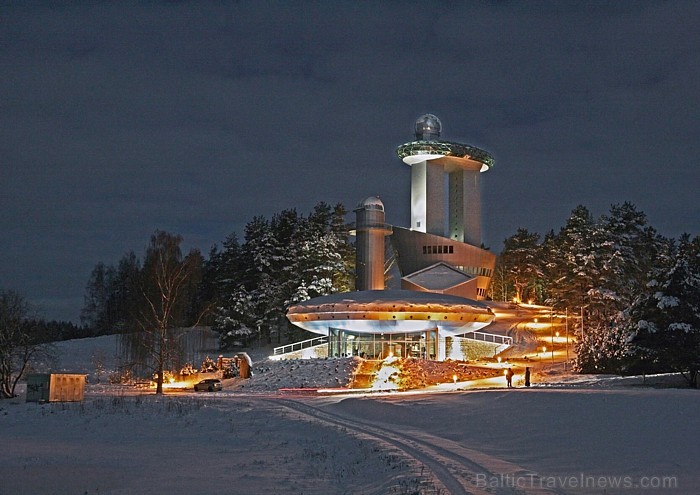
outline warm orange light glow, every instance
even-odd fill
[[[175,381],[174,379],[166,383],[163,383],[163,388],[166,389],[183,389],[190,388],[194,385],[192,383],[183,381]]]
[[[541,330],[549,327],[548,323],[529,322],[523,325],[528,329],[535,330]]]

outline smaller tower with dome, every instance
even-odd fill
[[[377,197],[371,196],[360,202],[354,210],[356,217],[356,289],[361,291],[372,290],[384,290],[384,237],[391,234],[391,228],[386,225],[384,206],[381,200]]]

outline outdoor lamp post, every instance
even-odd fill
[[[566,311],[565,330],[566,334],[565,343],[566,349],[566,353],[565,370],[568,370],[569,350],[569,344],[568,323],[568,308],[567,306]]]
[[[553,363],[554,355],[554,344],[553,323],[553,306],[550,306],[550,326],[551,346],[552,346],[551,351],[551,359]]]

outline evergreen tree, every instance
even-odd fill
[[[653,266],[659,263],[659,259],[665,240],[660,237],[653,228],[648,226],[646,216],[643,212],[639,212],[632,203],[626,202],[621,205],[612,205],[609,216],[603,216],[600,221],[602,231],[605,237],[605,241],[601,247],[604,257],[604,284],[623,305],[627,306],[632,303],[640,287],[646,284]]]
[[[626,357],[629,350],[628,331],[624,329],[625,311],[648,280],[651,267],[664,262],[663,248],[667,242],[647,225],[646,216],[628,202],[612,206],[609,215],[604,215],[595,222],[587,208],[579,206],[573,210],[566,224],[558,234],[549,233],[540,245],[538,236],[522,229],[506,240],[497,272],[501,274],[501,292],[512,290],[517,298],[526,300],[530,299],[584,314],[577,332],[575,369],[585,372],[621,372],[625,367]]]
[[[348,241],[348,228],[344,221],[345,211],[341,204],[333,207],[319,202],[307,219],[293,210],[284,210],[268,221],[262,217],[255,217],[246,225],[244,243],[240,246],[237,241],[226,246],[217,260],[217,295],[216,327],[221,334],[221,342],[224,347],[233,342],[249,339],[255,335],[269,343],[275,331],[279,342],[284,332],[292,331],[285,318],[286,309],[290,304],[316,296],[349,289],[353,264],[347,259],[354,256]]]
[[[652,228],[647,226],[645,214],[637,211],[633,204],[625,203],[621,205],[612,205],[609,216],[603,215],[593,228],[593,237],[595,249],[591,257],[595,275],[586,294],[587,298],[585,310],[585,333],[580,333],[576,346],[577,353],[574,368],[586,372],[621,372],[625,367],[625,357],[629,349],[628,333],[624,328],[624,311],[633,303],[634,299],[649,278],[649,272],[654,263],[659,263],[662,258],[659,254],[663,241]]]
[[[113,267],[105,265],[103,262],[99,262],[92,271],[86,286],[84,300],[84,306],[81,312],[80,319],[82,324],[90,329],[93,335],[97,336],[110,333],[110,328],[111,323],[108,318],[108,305],[115,280],[115,271]]]
[[[110,329],[109,333],[126,333],[136,331],[138,327],[137,318],[143,311],[144,303],[141,290],[142,282],[142,270],[141,263],[133,251],[129,251],[120,260],[116,269],[116,273],[110,288],[106,310],[104,327]]]
[[[539,243],[540,236],[536,233],[530,233],[527,229],[519,228],[516,234],[504,240],[504,248],[499,259],[504,271],[508,286],[513,290],[514,298],[518,301],[526,301],[541,302],[541,280],[543,273],[541,250]]]
[[[672,258],[676,259],[669,271],[657,270],[657,277],[648,283],[648,291],[639,298],[629,311],[627,325],[630,335],[631,349],[629,354],[634,364],[646,370],[663,371],[671,370],[681,372],[691,386],[697,388],[697,378],[700,367],[700,237],[692,241],[685,234],[680,240],[678,248],[672,247]]]
[[[550,296],[554,305],[572,307],[581,307],[587,303],[588,290],[595,286],[595,282],[599,275],[599,267],[597,263],[596,252],[600,244],[591,214],[586,207],[579,205],[572,212],[565,226],[556,237],[554,242],[549,246],[548,259],[548,271],[550,278]]]
[[[211,253],[207,271],[208,275],[213,281],[213,313],[214,327],[220,334],[220,344],[222,348],[228,348],[236,342],[246,343],[246,339],[250,336],[251,331],[245,316],[251,314],[251,308],[245,287],[246,279],[246,260],[243,255],[243,250],[235,233],[230,235],[224,242],[222,251]]]

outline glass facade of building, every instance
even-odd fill
[[[341,357],[358,356],[368,359],[384,359],[390,356],[401,357],[412,357],[428,359],[436,359],[438,351],[438,329],[411,333],[385,333],[369,334],[329,328],[329,357]]]

